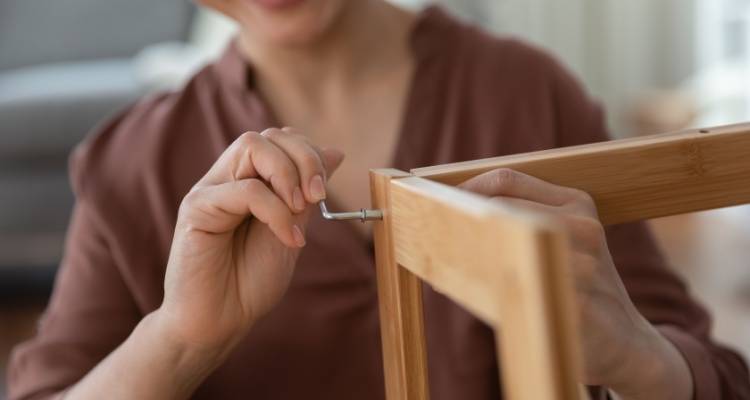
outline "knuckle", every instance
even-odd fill
[[[237,154],[242,157],[250,157],[253,151],[257,146],[259,140],[263,140],[261,136],[256,132],[244,132],[235,142],[236,146],[238,146],[238,150]]]
[[[312,147],[312,143],[307,136],[303,135],[298,129],[291,127],[284,127],[280,129],[280,134],[285,136],[286,139],[289,140],[302,143],[304,145]]]
[[[267,138],[272,139],[280,136],[285,134],[283,130],[278,128],[272,127],[273,128],[268,128],[262,131],[260,135]]]
[[[592,250],[599,249],[605,240],[605,231],[603,225],[597,219],[584,217],[574,217],[571,223],[573,226],[573,232],[579,242],[586,248]]]
[[[246,131],[248,132],[244,132],[237,140],[237,143],[244,147],[249,147],[254,143],[255,143],[260,135],[260,134],[254,131]]]
[[[605,236],[604,226],[602,224],[599,220],[592,218],[583,218],[582,221],[583,228],[587,235],[598,240],[604,238]]]
[[[240,190],[245,193],[249,196],[255,196],[268,188],[265,185],[261,180],[257,179],[247,179],[239,182]]]
[[[579,202],[588,208],[593,207],[595,203],[593,198],[588,192],[578,189],[572,189],[573,193],[573,197]]]
[[[295,136],[300,136],[298,135],[298,131],[296,128],[288,126],[285,126],[280,129],[284,133]]]
[[[579,195],[582,200],[592,204],[594,203],[594,199],[593,198],[588,192],[581,190],[577,190],[577,191]]]
[[[494,170],[492,177],[494,184],[503,187],[507,187],[513,185],[517,179],[517,177],[514,171],[510,169],[506,168],[502,168]]]
[[[197,203],[198,199],[201,195],[201,189],[196,188],[192,188],[184,197],[180,205],[180,208],[191,208]]]
[[[179,206],[178,211],[178,219],[190,219],[194,212],[199,206],[201,199],[203,196],[203,189],[194,187],[184,196]]]

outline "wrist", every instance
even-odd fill
[[[214,351],[194,348],[173,340],[165,326],[159,312],[155,311],[142,319],[127,339],[83,378],[65,393],[65,398],[99,398],[105,390],[110,398],[162,399],[169,398],[180,399],[189,397],[205,378],[221,363],[223,355]]]
[[[692,398],[692,379],[687,363],[675,346],[655,328],[651,324],[644,320],[645,324],[640,330],[640,334],[634,336],[633,344],[629,350],[630,357],[624,364],[623,370],[618,379],[607,385],[612,392],[616,394],[615,398],[619,400],[677,399],[688,400]]]
[[[141,325],[155,348],[159,348],[174,367],[176,371],[186,379],[201,379],[221,364],[229,350],[227,346],[222,346],[218,344],[198,343],[187,340],[174,330],[163,310],[157,309],[142,320]]]
[[[211,318],[204,315],[213,315],[209,312],[199,313],[199,317],[184,309],[186,307],[175,307],[165,302],[161,307],[152,313],[155,328],[161,336],[169,340],[170,344],[179,350],[200,355],[211,356],[215,354],[222,355],[232,350],[247,334],[253,325],[253,321],[237,322],[238,318],[231,317],[225,318],[219,317]],[[222,320],[232,320],[228,322]]]

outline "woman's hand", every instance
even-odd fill
[[[304,234],[310,206],[325,198],[325,179],[337,168],[344,156],[340,151],[319,149],[289,128],[267,130],[261,133],[249,132],[242,135],[224,152],[208,172],[184,198],[180,207],[166,273],[164,302],[158,312],[161,324],[168,333],[181,344],[196,349],[225,353],[248,332],[253,322],[268,312],[283,296],[291,279],[300,248],[305,244]]]
[[[692,399],[692,379],[686,362],[673,345],[656,330],[638,311],[631,301],[613,263],[607,244],[604,229],[598,218],[594,202],[588,194],[579,190],[558,186],[509,169],[498,169],[478,176],[461,184],[461,188],[508,202],[514,205],[549,215],[568,231],[571,241],[570,263],[577,296],[584,356],[584,383],[609,387],[624,399]]]
[[[343,160],[343,154],[335,150],[320,150],[289,128],[245,133],[229,147],[182,201],[180,208],[166,272],[164,300],[160,308],[144,317],[126,340],[65,394],[66,399],[98,399],[105,392],[109,398],[164,399],[188,398],[199,384],[219,365],[231,350],[247,333],[254,322],[269,311],[283,296],[291,279],[300,247],[304,246],[304,232],[310,206],[325,197],[325,181]]]

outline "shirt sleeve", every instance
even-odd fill
[[[669,340],[677,347],[689,365],[694,383],[694,400],[727,399],[725,400],[750,399],[750,383],[746,364],[737,353],[716,343],[710,336],[712,321],[707,311],[690,296],[685,285],[668,267],[658,248],[646,223],[640,222],[606,227],[607,239],[614,262],[632,300],[641,313]],[[606,124],[600,107],[590,100],[577,81],[564,69],[555,64],[552,75],[553,97],[557,125],[559,130],[557,134],[558,146],[567,146],[607,140]]]
[[[39,323],[35,337],[19,346],[12,352],[8,374],[8,394],[10,400],[33,399],[49,399],[76,383],[121,343],[125,340],[141,318],[135,303],[117,266],[117,250],[108,232],[107,223],[89,200],[76,189],[77,200],[68,229],[63,260],[57,274],[54,290],[46,311]],[[74,187],[76,179],[76,166],[72,164]]]

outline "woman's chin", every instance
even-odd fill
[[[279,45],[304,45],[317,41],[322,35],[334,22],[339,10],[335,5],[336,1],[296,0],[244,0],[253,4],[252,11],[245,22],[246,27],[250,29],[254,34],[263,36],[267,40]]]
[[[270,11],[283,11],[292,9],[303,4],[309,0],[248,0]]]
[[[316,42],[322,36],[319,30],[312,29],[308,30],[301,30],[297,27],[288,31],[284,31],[270,32],[265,35],[266,39],[270,43],[277,46],[291,48],[310,45]]]

